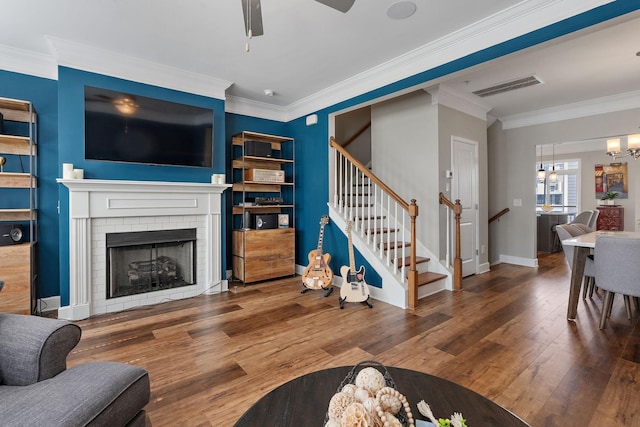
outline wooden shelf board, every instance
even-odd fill
[[[242,140],[251,140],[263,142],[278,143],[293,141],[293,138],[281,136],[265,134],[254,132],[245,131],[245,132],[238,134],[233,136],[232,140],[234,145],[242,145]]]
[[[0,97],[0,111],[6,120],[13,121],[30,122],[29,115],[31,107],[31,103],[27,101],[18,100]],[[36,117],[34,110],[30,121],[35,123]]]
[[[35,176],[31,182],[29,173],[27,173],[2,172],[0,175],[0,188],[29,188],[30,184],[35,189],[37,179],[36,181]]]
[[[0,221],[28,221],[31,219],[35,220],[37,215],[37,211],[28,209],[0,209]]]
[[[245,206],[245,207],[236,205],[233,208],[233,214],[242,214],[245,210],[254,213],[280,213],[282,208],[293,208],[293,205],[277,205]]]
[[[0,154],[27,155],[36,155],[36,145],[30,146],[30,139],[26,137],[7,135],[0,134]],[[32,154],[30,148],[34,149]]]
[[[262,168],[268,168],[264,166],[271,165],[271,169],[276,169],[281,164],[293,163],[293,160],[289,159],[272,158],[253,156],[245,156],[232,160],[232,167],[237,169]]]
[[[246,192],[281,192],[281,186],[285,184],[269,183],[256,183],[247,182],[243,183],[233,183],[233,191],[243,192],[243,190]]]

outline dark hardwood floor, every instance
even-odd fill
[[[637,312],[628,321],[621,298],[617,298],[605,331],[597,329],[602,299],[601,293],[579,303],[577,322],[566,321],[569,275],[562,253],[541,257],[538,269],[503,264],[492,267],[491,272],[464,279],[462,292],[443,292],[421,300],[413,313],[376,301],[372,310],[360,304],[349,304],[339,310],[338,291],[326,299],[322,291],[299,292],[302,288],[299,277],[242,287],[235,292],[170,302],[76,322],[83,328],[83,339],[68,359],[70,366],[92,360],[112,360],[143,366],[150,372],[152,396],[147,408],[149,421],[155,426],[230,426],[262,395],[294,377],[328,367],[348,365],[371,359],[390,365],[426,372],[449,379],[486,396],[520,416],[532,426],[640,426],[640,335]],[[300,426],[321,426],[323,420],[301,420]],[[329,402],[308,402],[314,405],[325,405]]]

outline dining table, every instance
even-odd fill
[[[592,249],[594,249],[596,241],[599,237],[606,236],[610,236],[623,239],[634,238],[640,238],[640,232],[618,231],[608,231],[600,230],[576,236],[563,240],[561,244],[575,247],[574,253],[573,266],[571,276],[567,314],[567,320],[575,321],[577,313],[577,309],[583,278],[586,260]]]
[[[325,425],[325,418],[329,403],[352,370],[352,366],[341,366],[314,371],[293,379],[270,391],[251,406],[234,425],[234,427],[286,427],[290,426],[321,427]],[[405,396],[416,419],[425,419],[417,409],[418,402],[425,399],[436,417],[449,417],[455,412],[461,412],[469,426],[476,427],[484,426],[501,427],[530,427],[530,425],[507,409],[472,390],[442,378],[422,372],[396,367],[384,367],[397,390]]]

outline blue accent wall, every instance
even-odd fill
[[[58,79],[59,157],[55,168],[58,177],[62,175],[62,163],[72,163],[74,167],[84,169],[85,178],[94,179],[105,179],[182,182],[210,182],[212,173],[225,173],[226,158],[224,101],[207,97],[116,78],[65,67],[59,67]],[[213,142],[213,168],[206,168],[163,166],[84,160],[84,86],[98,87],[212,109],[214,113]],[[61,207],[59,245],[61,306],[69,305],[69,231],[68,190],[60,184],[59,193]],[[222,253],[222,266],[227,265],[226,252]],[[222,215],[222,228],[226,230],[226,215]],[[226,234],[223,233],[222,247],[227,247]],[[223,196],[222,213],[227,210]]]

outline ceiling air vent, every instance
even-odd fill
[[[526,87],[531,86],[537,85],[543,83],[536,75],[530,76],[503,83],[490,87],[483,89],[477,90],[472,93],[480,97],[485,97],[502,93]]]

